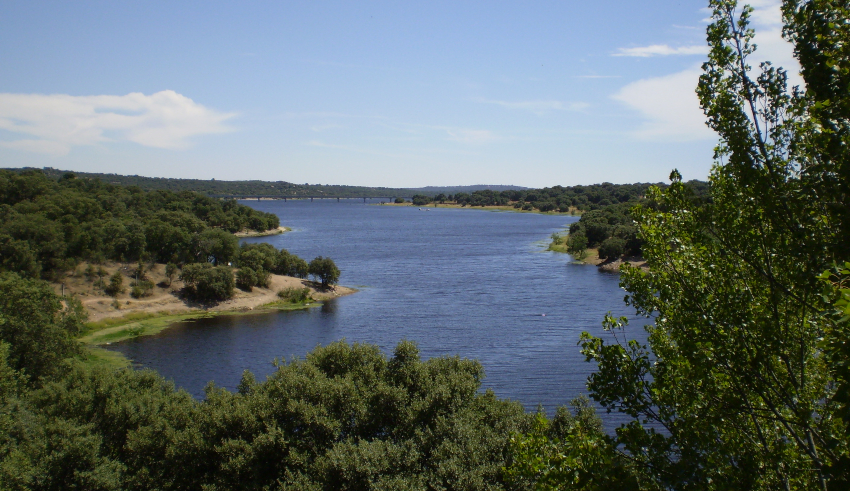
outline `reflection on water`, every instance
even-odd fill
[[[321,255],[333,258],[342,271],[341,284],[362,287],[361,291],[311,310],[204,319],[180,324],[157,335],[135,339],[112,346],[142,366],[153,368],[196,396],[203,396],[203,387],[210,381],[233,390],[246,368],[261,378],[272,372],[272,359],[302,357],[314,347],[342,339],[379,345],[388,355],[402,338],[417,342],[423,357],[454,355],[481,360],[487,375],[483,385],[500,396],[518,400],[531,410],[539,403],[549,410],[586,391],[585,382],[593,367],[584,361],[577,344],[581,331],[600,332],[604,313],[631,316],[630,335],[642,337],[644,319],[634,319],[634,311],[625,307],[617,275],[600,273],[592,266],[571,264],[569,256],[544,251],[550,235],[578,219],[574,217],[445,209],[423,212],[414,207],[367,206],[355,201],[323,201],[319,202],[283,201],[246,202],[253,207],[280,215],[281,223],[294,229],[283,235],[245,240],[268,242],[308,259]]]

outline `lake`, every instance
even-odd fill
[[[244,240],[248,242],[267,242],[309,260],[320,255],[332,258],[341,271],[340,284],[357,288],[361,291],[309,310],[214,318],[182,323],[155,335],[111,345],[142,367],[150,367],[199,398],[208,382],[233,390],[246,368],[261,380],[273,371],[272,359],[302,357],[314,347],[340,340],[376,344],[389,354],[401,339],[417,342],[423,358],[452,354],[480,360],[487,374],[483,385],[502,397],[520,401],[529,411],[541,404],[549,411],[586,391],[585,383],[594,366],[584,361],[577,344],[581,332],[602,333],[601,322],[606,312],[630,317],[629,335],[644,339],[642,325],[646,322],[623,304],[624,291],[618,287],[618,275],[598,271],[596,267],[573,263],[569,255],[545,251],[551,234],[567,228],[577,217],[462,209],[380,206],[356,200],[243,201],[251,207],[278,215],[282,224],[294,230],[282,235]]]

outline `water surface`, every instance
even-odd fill
[[[595,267],[573,263],[568,255],[545,251],[550,235],[568,226],[578,217],[470,210],[365,205],[361,200],[321,200],[309,201],[245,201],[249,206],[276,214],[293,231],[277,236],[244,240],[268,242],[309,260],[318,255],[332,257],[342,272],[340,283],[362,289],[357,294],[336,299],[321,307],[303,311],[214,318],[182,323],[157,335],[130,340],[111,346],[142,366],[153,368],[196,396],[203,397],[203,387],[209,382],[234,390],[244,369],[252,370],[260,381],[273,370],[272,359],[302,357],[314,347],[340,340],[378,344],[388,355],[401,339],[416,341],[424,358],[450,354],[480,360],[487,374],[483,385],[502,397],[518,400],[531,410],[540,404],[549,410],[586,391],[585,383],[594,366],[585,362],[577,344],[581,331],[600,333],[604,313],[632,316],[631,334],[641,335],[643,320],[634,318],[634,311],[623,304],[624,293],[618,286],[618,275],[599,272]]]

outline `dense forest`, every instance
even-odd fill
[[[276,361],[277,371],[263,382],[246,372],[235,393],[210,385],[202,402],[176,389],[152,371],[92,369],[80,361],[75,336],[85,328],[79,302],[58,296],[42,279],[0,272],[0,486],[4,489],[281,489],[316,490],[407,489],[440,490],[529,489],[622,490],[844,490],[850,488],[850,123],[850,9],[844,1],[784,0],[784,35],[793,45],[807,86],[789,91],[785,72],[767,63],[751,71],[746,58],[754,52],[747,8],[739,8],[734,0],[711,0],[712,22],[708,29],[709,53],[697,91],[708,122],[720,139],[705,196],[686,184],[674,169],[667,187],[648,187],[630,212],[649,270],[623,266],[620,278],[627,304],[652,320],[646,342],[631,341],[627,318],[604,318],[605,336],[581,334],[580,351],[598,368],[588,380],[589,397],[606,411],[617,411],[630,420],[606,434],[588,400],[578,399],[549,419],[479,390],[483,373],[479,363],[451,356],[421,360],[415,344],[401,341],[389,357],[374,346],[338,342],[315,350],[302,360]],[[3,213],[24,213],[47,193],[29,191],[31,196],[3,206]],[[66,182],[45,181],[55,195],[89,185],[69,177]],[[272,252],[256,249],[257,264],[273,260]],[[45,272],[56,266],[32,253]],[[119,196],[140,194],[132,190],[113,189]],[[86,216],[84,207],[69,215]]]
[[[52,179],[57,180],[66,174],[73,173],[79,178],[96,179],[106,183],[124,186],[133,186],[146,191],[169,191],[174,192],[191,191],[218,197],[264,196],[271,197],[316,197],[339,198],[388,197],[409,197],[415,194],[426,194],[430,196],[440,193],[472,192],[483,189],[498,191],[513,189],[525,189],[519,186],[495,185],[445,186],[431,186],[419,188],[398,188],[311,184],[299,184],[283,181],[261,181],[257,180],[231,181],[167,178],[162,178],[128,175],[67,171],[46,167],[42,169],[21,168],[8,170],[16,172],[39,170]]]
[[[277,228],[280,224],[276,215],[256,211],[232,200],[224,201],[186,191],[178,193],[167,191],[146,192],[137,188],[108,184],[96,179],[81,178],[69,173],[54,181],[38,170],[19,172],[0,170],[0,268],[31,277],[53,278],[84,260],[97,263],[107,260],[126,262],[144,261],[169,262],[180,264],[200,262],[226,263],[235,259],[239,244],[231,233],[246,229],[262,231]]]

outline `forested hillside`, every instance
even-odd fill
[[[238,244],[232,232],[248,229],[261,231],[277,228],[280,222],[275,215],[256,211],[233,201],[223,201],[187,191],[177,193],[169,191],[147,192],[135,187],[126,187],[66,174],[58,180],[51,179],[40,171],[14,172],[0,169],[0,269],[13,271],[25,276],[51,278],[75,266],[77,262],[85,260],[97,263],[106,260],[133,262],[140,260],[183,264],[198,262],[230,262],[235,256]]]
[[[58,296],[43,280],[0,272],[0,488],[15,490],[87,489],[92,490],[203,489],[359,490],[368,489],[466,490],[529,489],[666,491],[671,490],[850,490],[850,132],[850,8],[845,1],[784,0],[784,37],[792,43],[807,86],[789,90],[787,74],[767,63],[752,69],[748,58],[755,50],[749,10],[732,0],[711,0],[712,22],[708,29],[709,53],[698,88],[701,107],[720,141],[705,194],[672,170],[669,186],[638,189],[606,204],[587,200],[599,207],[637,203],[629,212],[649,268],[623,267],[620,277],[626,303],[651,321],[640,343],[629,330],[628,318],[603,318],[604,333],[581,333],[580,352],[597,367],[587,382],[590,397],[607,412],[619,412],[627,421],[606,435],[587,400],[576,399],[572,413],[562,408],[553,418],[524,412],[519,404],[479,392],[484,371],[478,362],[447,356],[422,361],[415,344],[402,340],[388,357],[378,347],[339,342],[318,348],[302,360],[276,361],[277,370],[263,382],[246,372],[234,393],[210,385],[203,401],[194,400],[152,371],[93,369],[80,362],[75,336],[85,327],[78,302]],[[69,176],[58,183],[34,172],[20,176],[3,173],[3,259],[29,276],[49,275],[67,261],[90,254],[143,254],[149,251],[148,224],[175,218],[202,225],[197,235],[236,227],[241,208],[192,194],[119,189]],[[139,231],[114,247],[110,237],[87,232],[87,223]],[[581,227],[586,238],[596,237],[593,227],[620,218],[598,207]],[[274,251],[255,246],[246,258],[272,263]],[[203,263],[217,258],[206,245],[186,252]],[[61,241],[90,247],[61,248]],[[563,338],[564,347],[578,340]]]
[[[470,192],[486,189],[498,191],[510,189],[525,189],[519,186],[496,185],[444,186],[432,186],[420,188],[397,188],[310,184],[299,184],[283,181],[261,181],[257,180],[231,181],[147,177],[143,176],[65,171],[48,167],[41,169],[6,169],[15,172],[39,170],[52,179],[57,180],[67,173],[74,173],[78,178],[97,179],[106,183],[124,186],[134,186],[143,190],[180,192],[191,191],[214,196],[226,196],[311,197],[344,198],[383,197],[410,197],[417,193],[432,196],[438,193]]]

